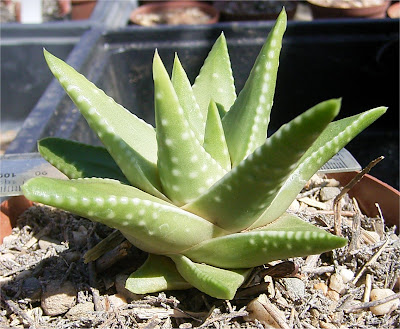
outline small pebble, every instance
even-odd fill
[[[350,269],[344,268],[340,268],[338,272],[341,277],[342,277],[343,283],[347,283],[354,279],[354,273]]]
[[[398,308],[400,303],[399,299],[398,298],[383,304],[371,307],[370,306],[370,310],[373,314],[378,315],[382,315],[389,314],[394,310]],[[371,292],[370,297],[371,301],[379,300],[393,295],[395,294],[392,290],[388,289],[372,289]]]
[[[87,242],[87,233],[86,233],[79,231],[73,231],[72,234],[73,239],[75,246],[75,247],[79,248],[85,246]]]
[[[298,200],[296,199],[295,198],[289,207],[288,210],[295,212],[299,211],[300,209],[300,204]]]
[[[116,309],[127,304],[127,301],[125,297],[119,294],[116,294],[112,295],[106,296],[109,304],[111,308]]]
[[[338,292],[331,289],[328,289],[326,296],[333,301],[338,301],[340,297],[339,293]]]
[[[261,324],[269,328],[269,327],[276,328],[281,328],[278,324],[266,309],[263,305],[267,303],[267,298],[265,294],[260,294],[257,298],[253,300],[247,305],[246,309],[250,315],[243,317],[245,321],[253,321],[257,320],[261,322]],[[285,313],[280,310],[274,305],[272,305],[276,310],[277,313],[281,315],[282,319],[285,319]]]
[[[48,237],[44,236],[38,242],[39,248],[43,250],[46,250],[51,247],[55,247],[59,245],[59,241],[52,239]]]
[[[329,283],[329,288],[339,293],[339,294],[343,294],[344,293],[346,289],[342,276],[336,273],[335,273],[331,275]]]
[[[320,200],[324,202],[330,200],[334,199],[340,192],[340,188],[336,187],[322,187],[320,191]]]
[[[374,244],[380,241],[381,240],[379,235],[377,232],[371,231],[365,231],[361,236],[364,242],[369,245],[372,244]]]
[[[328,286],[324,283],[323,282],[319,282],[319,283],[314,284],[314,289],[316,290],[320,290],[322,291],[324,295],[326,295],[328,291]]]
[[[331,323],[325,322],[321,320],[320,322],[319,320],[320,328],[327,329],[337,329],[337,327],[335,325]]]
[[[69,319],[73,321],[77,321],[83,318],[88,316],[88,313],[94,312],[94,303],[90,302],[83,302],[85,303],[80,303],[75,305],[67,312],[65,316]]]
[[[10,253],[4,253],[6,254],[1,254],[0,257],[0,262],[4,262],[6,261],[13,260],[17,257],[14,254]]]
[[[53,316],[63,314],[70,310],[76,303],[76,296],[77,292],[74,286],[71,282],[67,281],[62,284],[59,282],[54,281],[47,286],[45,291],[42,295],[41,302],[41,306],[43,310],[46,315]]]
[[[305,285],[303,281],[297,278],[282,278],[281,281],[285,287],[288,292],[295,297],[296,300],[299,299],[303,298],[305,295]]]

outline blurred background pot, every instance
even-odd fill
[[[165,1],[161,2],[149,3],[140,6],[131,13],[130,18],[131,23],[144,26],[163,25],[185,25],[208,24],[218,23],[219,17],[219,11],[212,6],[204,2],[188,1]]]
[[[289,20],[294,18],[297,6],[297,1],[213,1],[213,6],[220,11],[221,21],[243,21],[266,20],[275,20],[284,6]]]
[[[398,231],[399,226],[400,210],[400,192],[391,186],[368,174],[367,173],[349,192],[349,197],[355,197],[363,213],[372,218],[380,216],[379,209],[380,209],[387,226],[396,226]],[[338,180],[343,187],[350,182],[357,173],[358,172],[348,172],[342,173],[328,174],[327,176]]]
[[[15,196],[17,197],[12,197],[7,200],[3,201],[0,206],[0,245],[3,241],[4,237],[5,237],[11,234],[12,228],[16,226],[17,219],[23,212],[34,204],[23,196]]]
[[[97,1],[98,0],[71,0],[72,4],[71,14],[71,18],[74,20],[82,20],[90,18],[91,15],[96,5]]]
[[[391,1],[383,0],[316,0],[308,0],[314,19],[323,18],[385,18],[387,9]]]
[[[387,16],[390,18],[396,19],[400,18],[400,2],[396,2],[391,5],[390,6],[387,11]]]

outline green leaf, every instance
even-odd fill
[[[204,145],[203,145],[205,149],[225,170],[229,171],[231,168],[231,164],[228,149],[226,142],[219,112],[218,108],[215,102],[211,101],[209,107],[206,126],[205,132]]]
[[[202,218],[190,213],[186,212],[170,203],[166,202],[136,188],[122,184],[117,181],[99,178],[70,180],[68,181],[41,177],[29,180],[22,188],[25,196],[32,201],[39,202],[62,209],[104,224],[117,229],[135,246],[150,253],[164,254],[169,253],[177,253],[205,240],[227,233]]]
[[[220,36],[216,41],[208,55],[193,85],[193,91],[202,112],[204,118],[206,119],[210,100],[213,100],[217,103],[221,104],[226,111],[228,111],[236,98],[236,95],[233,76],[225,37],[222,32]]]
[[[94,177],[115,179],[124,183],[129,183],[123,174],[120,169],[104,147],[97,147],[65,139],[48,137],[43,139],[38,142],[38,149],[43,158],[70,178],[77,178]]]
[[[168,290],[178,290],[191,288],[191,286],[188,282],[184,280],[177,270],[174,262],[168,257],[159,255],[149,254],[147,259],[141,267],[130,275],[126,282],[125,288],[136,294],[145,294]]]
[[[225,268],[252,267],[258,266],[276,260],[286,259],[290,257],[299,257],[314,254],[319,254],[346,245],[347,239],[333,235],[306,222],[293,215],[285,213],[274,222],[260,230],[255,230],[233,234],[205,241],[189,250],[185,251],[184,255],[197,262],[206,262],[208,264]]]
[[[204,192],[213,184],[223,176],[226,172],[204,149],[190,127],[188,123],[166,70],[157,52],[154,57],[153,68],[155,96],[155,108],[157,132],[158,152],[158,167],[163,189],[167,196],[176,204],[180,206],[194,199]]]
[[[386,112],[386,107],[379,107],[354,116],[339,120],[331,123],[302,157],[288,179],[276,194],[274,199],[261,216],[250,228],[261,227],[273,221],[282,214],[283,214],[310,178],[333,156],[357,135]]]
[[[205,127],[205,119],[202,114],[196,100],[189,80],[181,64],[177,55],[175,55],[173,70],[171,80],[174,89],[176,93],[190,128],[194,133],[196,138],[199,140],[200,144],[203,144]]]
[[[91,127],[97,134],[111,155],[131,184],[153,195],[165,199],[162,193],[156,165],[157,161],[157,150],[156,135],[153,127],[137,117],[116,102],[66,63],[44,50],[44,55],[49,67],[54,75],[74,102]]]
[[[283,126],[260,147],[225,176],[208,191],[193,202],[183,208],[200,216],[231,232],[236,232],[247,228],[256,221],[273,200],[276,194],[303,155],[338,112],[340,107],[340,100],[331,100],[319,104],[305,112],[287,124]]]
[[[282,39],[286,28],[287,20],[285,9],[283,9],[276,22],[259,54],[243,89],[234,103],[223,119],[223,125],[231,157],[233,167],[254,151],[258,147],[263,144],[267,136],[267,132],[273,100],[279,63],[279,57],[282,44]]]
[[[181,255],[172,255],[170,256],[176,264],[177,269],[184,279],[199,290],[213,297],[221,299],[225,299],[232,300],[237,290],[243,283],[250,271],[249,269],[233,270],[228,270],[204,264],[193,263],[189,258]]]

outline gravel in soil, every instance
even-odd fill
[[[342,202],[342,234],[350,240],[346,247],[323,254],[274,262],[255,269],[248,281],[238,292],[233,301],[216,300],[194,289],[145,295],[135,295],[124,288],[125,278],[145,261],[146,254],[132,246],[124,239],[118,242],[116,247],[93,262],[84,263],[83,256],[86,251],[111,234],[119,236],[109,228],[80,217],[39,204],[27,210],[19,219],[17,226],[0,247],[0,268],[1,298],[0,327],[28,328],[190,328],[194,327],[213,328],[261,328],[265,327],[290,328],[400,328],[399,295],[400,259],[400,240],[394,229],[386,226],[383,218],[368,218],[360,213],[355,201],[346,196]],[[289,209],[305,220],[332,232],[334,228],[333,199],[340,190],[336,181],[315,176],[308,184]]]

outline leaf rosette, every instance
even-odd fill
[[[344,246],[348,241],[316,227],[287,212],[288,207],[314,173],[353,138],[385,112],[387,108],[379,107],[351,117],[332,122],[340,108],[341,99],[332,99],[316,105],[284,125],[268,138],[267,133],[274,94],[283,35],[286,28],[286,14],[283,9],[258,56],[242,91],[237,96],[225,37],[221,33],[210,52],[192,86],[177,55],[174,61],[172,76],[168,74],[156,50],[154,57],[153,69],[156,128],[151,126],[120,105],[71,67],[45,50],[44,55],[49,67],[99,138],[105,147],[98,147],[56,138],[47,138],[39,141],[38,148],[43,157],[69,177],[67,181],[41,177],[30,180],[23,187],[24,194],[31,200],[60,208],[120,230],[125,237],[137,247],[149,253],[147,261],[127,279],[126,287],[133,292],[140,294],[172,289],[183,289],[194,287],[216,298],[232,299],[252,268],[274,260],[320,253]]]

